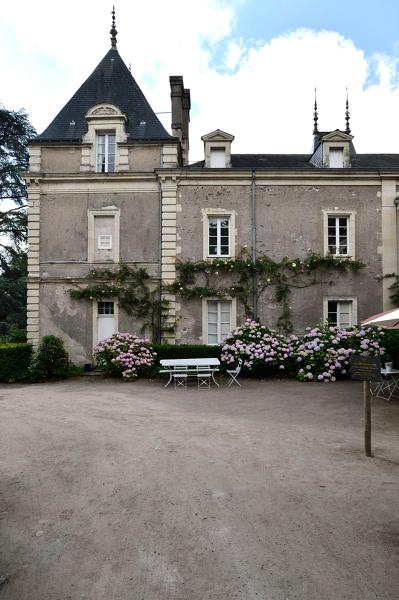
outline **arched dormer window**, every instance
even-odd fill
[[[94,105],[85,115],[88,129],[82,140],[82,150],[81,171],[88,171],[102,173],[111,173],[115,171],[121,171],[128,170],[128,154],[127,147],[121,146],[127,142],[127,137],[125,128],[126,116],[119,108],[111,104],[104,104]]]

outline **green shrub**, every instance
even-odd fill
[[[28,370],[32,353],[32,348],[30,344],[24,343],[6,343],[4,344],[0,344],[0,381],[7,382],[22,380],[27,377]]]
[[[64,347],[63,341],[57,337],[52,335],[48,335],[43,337],[33,358],[30,371],[32,381],[37,381],[49,379],[55,379],[68,377],[70,373],[70,365],[68,355]]]
[[[17,324],[13,323],[14,324],[11,324],[9,328],[8,333],[9,342],[14,343],[22,343],[27,341],[27,333],[26,329],[20,328]]]
[[[382,339],[382,343],[385,349],[386,349],[386,353],[392,360],[394,368],[399,368],[399,330],[381,329]],[[388,360],[385,357],[384,360]]]
[[[27,334],[26,329],[20,328],[17,324],[13,323],[6,329],[0,327],[0,344],[7,343],[21,343],[27,341]],[[0,324],[0,325],[4,325],[4,322]]]

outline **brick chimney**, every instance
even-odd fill
[[[191,101],[190,96],[190,90],[184,88],[183,76],[170,76],[171,100],[171,106],[172,120],[171,125],[173,135],[179,139],[181,145],[182,159],[182,164],[187,166],[189,159],[189,128]]]

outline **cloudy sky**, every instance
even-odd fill
[[[318,88],[319,126],[321,130],[344,128],[345,88],[349,88],[352,131],[357,152],[399,152],[399,2],[395,0],[336,0],[332,2],[317,0],[151,0],[144,1],[117,0],[116,8],[119,51],[155,111],[159,113],[170,111],[169,74],[184,75],[185,86],[191,89],[192,106],[190,140],[191,144],[190,161],[202,160],[201,135],[219,128],[235,135],[233,152],[283,153],[310,152],[314,86]],[[0,17],[0,55],[2,59],[0,101],[8,109],[26,108],[37,131],[42,131],[88,76],[108,50],[112,3],[104,0],[70,0],[63,2],[44,0],[4,0]],[[158,115],[169,130],[170,114]]]

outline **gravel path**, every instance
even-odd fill
[[[359,383],[304,384],[288,381],[246,381],[245,387],[207,391],[163,389],[160,382],[123,383],[91,376],[54,384],[0,386],[0,600],[365,600],[397,600],[399,593],[399,404],[373,400],[373,459],[363,455],[362,389]]]

